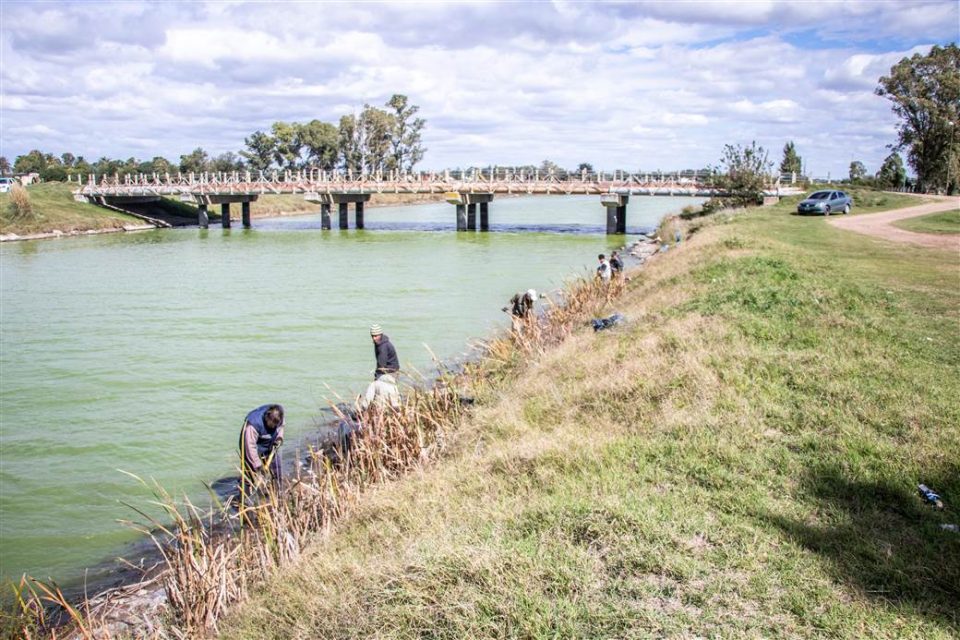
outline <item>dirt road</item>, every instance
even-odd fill
[[[919,233],[912,232],[893,226],[893,222],[909,218],[957,208],[960,204],[960,198],[945,196],[927,196],[937,198],[937,201],[897,210],[866,215],[829,218],[828,223],[837,227],[897,242],[909,243],[934,248],[960,250],[960,236]]]

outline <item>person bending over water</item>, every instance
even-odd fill
[[[283,441],[284,427],[284,410],[280,404],[265,404],[253,410],[246,416],[240,437],[240,444],[243,491],[247,492],[247,484],[256,486],[258,478],[271,477],[278,489],[282,478],[279,449]]]

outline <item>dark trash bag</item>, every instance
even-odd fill
[[[595,332],[603,330],[619,324],[624,320],[624,316],[619,313],[615,313],[607,318],[595,319],[591,320],[591,323]]]

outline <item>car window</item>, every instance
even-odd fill
[[[809,199],[814,200],[820,200],[825,199],[829,196],[830,192],[823,191],[821,192],[816,192],[810,195]]]
[[[836,192],[832,192],[830,198],[831,200],[835,200],[839,198],[839,194]]]

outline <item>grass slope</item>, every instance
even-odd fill
[[[955,210],[932,214],[895,222],[894,225],[909,231],[920,233],[947,234],[956,234],[960,233],[960,208]]]
[[[958,255],[897,246],[833,229],[821,219],[785,215],[775,209],[703,220],[694,237],[651,263],[610,310],[625,312],[629,325],[596,334],[586,330],[520,373],[490,372],[490,385],[452,447],[447,461],[372,493],[354,516],[316,545],[297,568],[279,576],[221,627],[223,638],[503,637],[818,637],[948,638],[960,633],[960,536],[939,526],[960,521],[960,362]],[[944,494],[948,509],[938,513],[922,503],[914,489],[922,481]]]
[[[0,234],[14,233],[20,235],[48,232],[56,229],[65,232],[112,228],[121,228],[125,225],[142,224],[141,220],[86,203],[75,202],[72,192],[75,187],[67,183],[50,182],[28,186],[27,191],[32,205],[33,213],[29,218],[16,218],[11,210],[9,193],[0,193]]]

